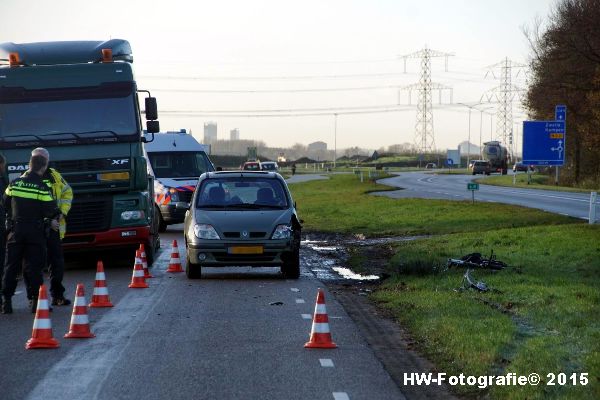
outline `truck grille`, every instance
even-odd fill
[[[107,231],[110,227],[112,212],[112,200],[110,197],[104,198],[96,196],[88,196],[82,197],[76,195],[73,201],[71,209],[67,217],[67,233],[75,233],[101,231]]]
[[[115,169],[110,158],[102,158],[98,159],[84,159],[74,160],[54,161],[50,161],[50,166],[58,170],[61,174],[66,173],[88,171],[106,170],[111,169]],[[121,165],[119,168],[123,168]]]

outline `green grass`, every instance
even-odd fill
[[[329,179],[289,185],[301,217],[305,222],[303,229],[326,232],[360,233],[370,236],[397,235],[427,235],[486,230],[542,224],[562,224],[576,221],[575,219],[528,208],[483,202],[472,204],[468,201],[460,201],[405,199],[399,200],[365,194],[369,192],[390,190],[389,186],[380,185],[367,180],[362,184],[356,175],[332,175]]]
[[[372,296],[392,312],[410,331],[424,352],[436,362],[439,370],[449,373],[477,375],[514,372],[521,375],[535,372],[545,377],[549,372],[589,372],[589,386],[492,387],[489,391],[490,397],[499,399],[546,398],[600,398],[600,290],[600,226],[574,224],[561,226],[542,226],[448,235],[399,244],[390,264],[393,271],[419,269],[419,262],[437,268],[427,276],[410,274],[396,275]],[[455,291],[461,284],[463,268],[440,272],[447,258],[455,258],[473,252],[489,253],[490,249],[511,267],[499,272],[475,271],[474,277],[487,283],[495,292]]]
[[[513,184],[513,175],[508,175],[488,176],[477,179],[476,182],[489,185],[513,187],[529,188],[549,190],[575,192],[580,192],[589,193],[591,189],[586,189],[574,187],[557,186],[552,183],[554,178],[547,175],[537,174],[531,174],[531,183],[528,184],[527,178],[527,174],[523,173],[519,173],[516,178],[516,184]],[[596,189],[596,191],[600,191],[600,189]]]
[[[423,353],[435,363],[438,371],[450,374],[491,375],[513,372],[526,375],[536,371],[544,380],[547,373],[588,372],[588,386],[494,386],[485,390],[455,386],[454,390],[472,396],[488,396],[493,399],[564,399],[600,399],[600,226],[585,224],[578,220],[531,209],[498,204],[409,199],[392,199],[367,195],[369,191],[390,189],[370,181],[361,183],[355,175],[335,175],[329,180],[290,185],[306,229],[325,232],[362,233],[368,236],[401,235],[434,235],[430,237],[398,244],[388,266],[391,277],[372,297],[392,312],[408,331]],[[455,290],[461,285],[463,269],[443,270],[446,260],[474,252],[488,254],[492,248],[499,259],[511,266],[501,272],[476,271],[473,276],[495,290],[485,293]],[[350,266],[359,271],[366,258],[351,249]]]

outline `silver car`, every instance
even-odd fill
[[[185,216],[184,228],[187,262],[186,273],[189,279],[201,278],[201,266],[280,266],[284,277],[295,279],[299,277],[299,257],[301,222],[297,215],[294,202],[285,181],[279,174],[273,172],[222,171],[205,173],[200,176],[190,207]]]

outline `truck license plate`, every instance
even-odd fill
[[[229,253],[232,254],[262,254],[263,252],[263,246],[232,246],[234,247],[229,247]]]

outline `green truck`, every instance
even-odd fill
[[[158,232],[158,217],[153,206],[153,181],[148,175],[142,145],[146,141],[140,104],[140,96],[144,99],[147,134],[159,132],[156,101],[149,92],[138,89],[133,76],[131,47],[127,41],[118,38],[107,41],[71,41],[28,43],[24,44],[0,43],[0,151],[6,157],[8,178],[12,180],[27,170],[31,150],[37,147],[46,147],[50,153],[50,166],[56,168],[73,188],[74,198],[71,210],[67,217],[67,233],[63,242],[64,251],[100,251],[137,248],[141,243],[145,245],[148,261],[152,262],[160,243]]]

